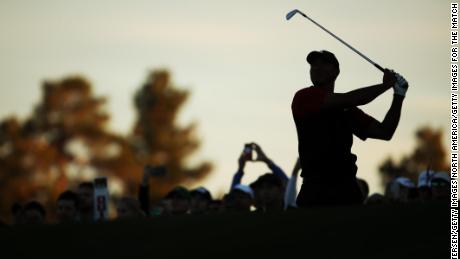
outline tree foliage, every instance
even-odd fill
[[[442,131],[433,129],[429,127],[422,127],[416,131],[415,135],[416,139],[416,145],[414,150],[410,154],[404,155],[401,158],[398,162],[395,161],[390,157],[381,163],[379,167],[379,171],[382,177],[382,183],[384,186],[390,181],[396,177],[401,176],[407,177],[411,179],[415,182],[417,182],[419,173],[424,170],[430,169],[436,171],[443,171],[450,172],[450,166],[446,159],[447,154],[442,142]]]
[[[155,183],[152,195],[159,197],[175,185],[185,182],[189,183],[201,179],[211,171],[210,162],[204,162],[195,167],[187,167],[186,158],[199,148],[199,141],[195,136],[196,123],[183,127],[177,126],[176,119],[181,107],[190,95],[188,91],[178,89],[171,85],[169,72],[165,71],[152,71],[146,82],[136,94],[134,99],[138,117],[132,132],[126,137],[109,131],[106,126],[110,117],[104,109],[106,98],[94,96],[90,82],[81,77],[69,77],[59,81],[48,81],[43,83],[41,100],[28,119],[21,121],[13,116],[0,121],[0,212],[5,218],[12,203],[17,201],[22,202],[35,199],[52,208],[57,197],[64,190],[74,187],[82,181],[89,181],[98,176],[107,176],[109,180],[109,187],[113,195],[136,195],[144,164],[166,165],[169,170],[168,177]]]

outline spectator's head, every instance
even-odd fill
[[[384,196],[388,201],[392,202],[397,200],[399,193],[399,186],[394,179],[386,183]]]
[[[431,180],[431,187],[432,195],[433,199],[437,200],[441,200],[448,199],[450,195],[450,177],[448,173],[444,172],[437,172],[433,177]]]
[[[285,186],[282,180],[277,176],[272,173],[266,173],[258,178],[255,182],[253,182],[250,186],[254,192],[255,196],[255,207],[259,210],[265,211],[266,210],[279,210],[283,209],[284,200]]]
[[[46,212],[44,208],[40,203],[35,201],[31,201],[24,206],[22,214],[23,214],[23,219],[22,219],[25,224],[41,224],[45,222],[46,214]]]
[[[312,83],[316,86],[333,85],[336,79],[340,72],[339,63],[337,59],[334,54],[325,50],[320,51],[313,51],[309,53],[307,57],[307,61],[311,66],[310,71],[310,75]]]
[[[430,171],[423,171],[419,174],[418,183],[417,185],[418,187],[419,196],[420,200],[425,201],[431,200],[432,196],[431,189],[431,180],[436,172]]]
[[[195,189],[190,192],[191,200],[191,205],[190,212],[193,214],[200,214],[208,212],[209,206],[212,200],[211,194],[210,193],[207,189],[203,187],[198,187],[200,188]]]
[[[414,183],[409,179],[405,177],[398,177],[396,180],[399,186],[399,200],[402,202],[406,202],[413,201],[416,197],[416,188]]]
[[[238,184],[232,189],[230,193],[224,196],[224,207],[226,211],[249,212],[254,201],[254,192],[251,187],[246,185]]]
[[[167,214],[179,215],[188,213],[190,208],[190,202],[191,198],[190,193],[186,188],[179,186],[173,189],[173,190],[169,192],[163,200],[166,203],[165,212]]]
[[[369,187],[366,181],[362,179],[358,178],[357,177],[357,182],[363,196],[363,200],[367,199],[367,198],[369,194]]]
[[[392,181],[387,185],[386,196],[390,201],[395,202],[407,202],[415,200],[417,196],[417,188],[416,188],[414,183],[409,179],[405,177],[398,177]]]
[[[18,225],[23,224],[23,216],[24,209],[22,205],[20,203],[16,202],[11,207],[11,214],[13,218],[13,223],[14,225]]]
[[[73,222],[78,220],[78,195],[75,193],[71,191],[66,191],[61,194],[60,195],[57,200],[57,218],[59,222]]]
[[[79,185],[77,191],[78,199],[79,197],[79,210],[84,213],[92,213],[94,204],[94,184],[91,182],[84,182],[80,184]]]
[[[118,201],[117,206],[117,215],[119,219],[128,219],[141,218],[145,217],[145,214],[141,208],[140,204],[138,200],[130,197],[123,197]]]

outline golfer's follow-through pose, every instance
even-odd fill
[[[391,139],[398,125],[402,105],[408,85],[404,78],[391,70],[384,69],[383,83],[343,93],[334,93],[335,81],[340,72],[339,63],[334,54],[327,51],[313,51],[307,55],[307,60],[310,65],[310,75],[313,86],[302,89],[296,93],[292,103],[292,111],[297,130],[298,140],[298,147],[302,171],[303,183],[297,199],[297,206],[302,207],[329,205],[345,205],[358,204],[364,201],[356,181],[357,167],[355,163],[357,157],[351,153],[353,134],[363,140],[370,138],[386,140]],[[382,122],[378,121],[365,113],[357,107],[368,103],[392,87],[394,93],[391,106]]]

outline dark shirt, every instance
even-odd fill
[[[374,119],[356,107],[345,109],[320,109],[328,93],[321,87],[311,86],[300,90],[296,93],[291,106],[293,115],[297,130],[298,140],[298,149],[302,171],[301,176],[305,179],[322,181],[329,180],[354,179],[357,171],[356,160],[356,156],[351,151],[354,134],[362,140],[367,138],[365,130]]]

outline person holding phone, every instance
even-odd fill
[[[238,171],[234,174],[230,190],[231,191],[236,185],[241,184],[241,181],[244,175],[244,168],[247,162],[261,162],[265,163],[272,173],[280,178],[283,182],[287,182],[288,178],[285,172],[270,159],[263,151],[260,146],[256,143],[252,142],[253,143],[248,143],[244,145],[244,148],[238,160]]]
[[[288,182],[288,178],[284,171],[278,166],[268,157],[257,143],[252,142],[245,144],[243,151],[238,160],[238,169],[233,178],[230,192],[241,183],[242,178],[244,175],[244,169],[246,162],[264,162],[271,171],[271,172],[261,175],[257,180],[250,184],[251,189],[254,191],[254,205],[257,211],[279,210],[283,209],[283,200],[286,184]]]

